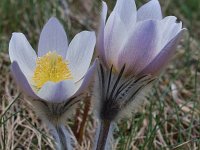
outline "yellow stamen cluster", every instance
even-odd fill
[[[32,76],[34,86],[38,89],[40,89],[46,82],[50,81],[55,82],[59,82],[67,79],[71,79],[72,78],[71,73],[68,67],[68,62],[62,58],[63,57],[59,55],[55,52],[48,52],[47,54],[43,56],[38,58],[36,62],[36,66],[33,77]]]

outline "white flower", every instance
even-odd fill
[[[43,29],[40,36],[38,47],[38,51],[37,55],[27,40],[23,33],[13,33],[12,37],[9,44],[9,55],[12,63],[11,65],[12,73],[18,84],[21,88],[26,94],[34,99],[41,99],[50,102],[55,103],[59,103],[67,100],[73,96],[80,94],[87,86],[92,76],[95,64],[88,70],[93,54],[94,48],[96,41],[95,34],[94,32],[84,31],[76,35],[68,46],[68,39],[63,27],[56,18],[52,17],[46,24]]]

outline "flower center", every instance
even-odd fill
[[[33,77],[32,77],[34,84],[34,86],[38,89],[40,89],[45,83],[49,81],[56,82],[60,82],[60,81],[68,79],[72,79],[72,76],[69,68],[68,67],[68,63],[67,61],[63,59],[63,57],[59,55],[55,52],[48,52],[47,54],[41,57],[38,57],[37,61],[36,62],[36,66]]]

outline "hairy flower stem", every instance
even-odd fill
[[[67,143],[67,138],[68,138],[66,134],[65,136],[65,132],[62,127],[63,126],[56,126],[56,130],[58,134],[60,140],[61,148],[63,150],[68,150],[68,146],[67,145],[71,143]]]
[[[111,122],[107,120],[102,120],[100,124],[100,129],[98,137],[97,146],[96,145],[96,150],[105,150],[108,139],[109,132],[111,127]]]
[[[50,132],[52,135],[55,141],[56,150],[72,150],[72,148],[70,134],[67,129],[66,129],[64,125],[55,125],[55,127],[53,124],[49,125],[50,131]]]

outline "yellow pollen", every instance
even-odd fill
[[[63,57],[59,55],[55,52],[48,52],[47,54],[43,56],[38,58],[36,62],[36,66],[33,77],[32,76],[34,86],[38,89],[40,89],[46,82],[50,81],[55,82],[59,82],[68,79],[72,79],[72,76],[70,71],[68,67],[68,62],[62,58]]]

